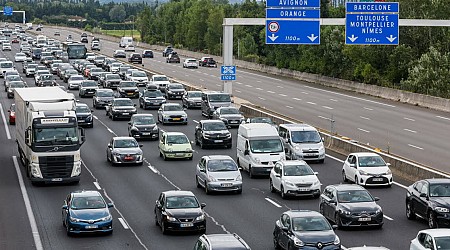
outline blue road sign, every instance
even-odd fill
[[[232,81],[236,80],[236,75],[221,75],[221,80],[224,81]]]
[[[13,8],[10,6],[4,6],[3,10],[3,14],[6,15],[12,15],[13,13]]]
[[[266,3],[266,7],[276,7],[280,8],[295,7],[300,8],[298,7],[305,8],[320,8],[320,0],[267,0]]]
[[[320,18],[320,9],[314,9],[294,8],[267,8],[266,11],[266,18],[273,19],[285,18],[289,19],[294,18]]]
[[[221,66],[221,74],[226,75],[235,75],[236,73],[236,66]]]
[[[266,44],[310,44],[308,45],[320,44],[320,20],[266,20]]]
[[[399,17],[398,12],[393,12],[399,10],[398,3],[374,2],[376,3],[361,2],[357,3],[351,2],[353,3],[347,3],[346,24],[346,44],[351,45],[399,45]],[[391,12],[385,11],[381,14],[380,9],[385,9]]]

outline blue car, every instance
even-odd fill
[[[113,207],[113,204],[107,204],[101,194],[97,191],[76,191],[70,193],[65,200],[62,209],[62,221],[68,235],[84,233],[112,233],[113,231],[112,223],[113,219],[109,209]]]

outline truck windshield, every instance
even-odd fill
[[[250,148],[252,153],[274,153],[283,152],[283,148],[280,139],[263,139],[259,140],[250,140]]]
[[[293,131],[292,133],[291,131],[292,142],[297,143],[317,143],[321,142],[321,138],[318,132],[316,131]]]
[[[225,94],[213,94],[209,95],[209,101],[212,102],[231,102],[231,99],[229,95]]]
[[[49,128],[35,128],[33,131],[33,135],[34,141],[36,146],[43,146],[66,145],[73,145],[78,144],[78,135],[76,127],[53,127]]]

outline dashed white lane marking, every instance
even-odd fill
[[[198,123],[200,123],[196,120],[193,120],[193,122]]]
[[[327,117],[321,116],[317,116],[320,118],[327,120],[331,120],[332,119]]]
[[[294,100],[301,101],[303,99],[297,98],[293,97],[295,98],[291,98]]]
[[[307,103],[312,105],[316,105],[316,103],[312,102],[307,102]]]
[[[94,181],[96,182],[93,182],[94,186],[98,189],[96,190],[101,190],[101,188],[98,182]]]
[[[386,215],[383,215],[383,217],[391,221],[395,220],[394,219]]]
[[[281,88],[285,88],[283,86],[279,86],[279,85],[276,87]]]
[[[266,91],[269,93],[274,94],[276,92],[272,91]]]
[[[308,95],[308,93],[306,92],[300,92],[303,94]]]
[[[415,119],[411,119],[411,118],[404,117],[403,119],[410,121],[415,121]]]
[[[321,106],[326,109],[333,110],[333,108],[331,107],[325,106]]]
[[[293,109],[293,107],[291,106],[285,106],[288,108]]]
[[[248,85],[244,85],[247,87],[252,88],[254,86],[250,85],[246,84]]]
[[[9,140],[11,139],[10,130],[9,132],[9,127],[8,127],[6,118],[5,113],[4,113],[2,104],[0,102],[0,110],[2,118],[4,125],[5,130],[7,137],[8,141]]]
[[[255,89],[260,90],[262,91],[263,89],[258,87],[258,88]]]
[[[334,102],[338,102],[338,100],[334,99],[328,99]]]
[[[158,170],[153,167],[154,166],[148,165],[148,168],[153,172],[156,174],[158,173]]]
[[[185,77],[189,77],[191,75],[185,74]]]
[[[417,133],[418,132],[413,130],[407,129],[402,129],[405,131],[413,133]]]
[[[360,128],[356,128],[359,130],[366,133],[370,133],[370,131]]]
[[[266,99],[262,97],[257,97],[262,100],[266,100]]]
[[[284,97],[288,96],[284,94],[279,94],[280,96]]]
[[[269,198],[266,197],[265,200],[277,207],[279,208],[283,207],[282,206],[278,204]]]
[[[364,107],[365,110],[373,111],[373,109],[372,108]]]
[[[122,224],[123,228],[127,230],[128,229],[129,229],[128,225],[127,224],[123,218],[118,218],[119,222]]]
[[[37,225],[32,208],[26,188],[23,179],[20,169],[18,161],[16,156],[13,156],[13,161],[18,178],[19,183],[22,195],[25,205],[26,210],[31,228],[32,233],[35,245],[36,250],[42,250],[44,249],[40,238],[39,231]]]
[[[203,79],[199,79],[201,81],[205,81]]]
[[[243,83],[239,82],[235,82],[236,84],[241,85]]]
[[[371,119],[367,117],[359,116],[361,119],[370,120],[371,120]]]
[[[441,119],[450,120],[450,118],[441,116],[436,116],[436,117]]]
[[[239,90],[234,90],[238,93],[241,93],[241,91]]]
[[[114,134],[114,132],[109,128],[106,129],[111,133]]]
[[[423,148],[415,145],[409,144],[407,145],[413,148],[414,148],[421,150],[425,150]]]
[[[261,83],[263,81],[257,80],[258,83]]]
[[[223,86],[220,84],[216,84],[216,86]]]

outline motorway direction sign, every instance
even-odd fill
[[[266,44],[303,44],[316,45],[320,44],[320,20],[274,20],[266,19]]]
[[[293,8],[288,9],[276,8],[266,8],[266,18],[270,19],[287,18],[291,19],[292,18],[320,18],[320,9],[315,9]]]
[[[348,2],[346,5],[346,45],[399,45],[399,7],[398,3],[376,2]]]
[[[9,16],[13,14],[13,7],[9,6],[4,6],[3,10],[3,14]]]
[[[236,66],[221,66],[221,80],[224,81],[231,81],[236,80]]]
[[[266,6],[267,8],[274,7],[282,8],[295,7],[300,8],[298,7],[305,8],[320,8],[320,0],[267,0],[266,2]]]

